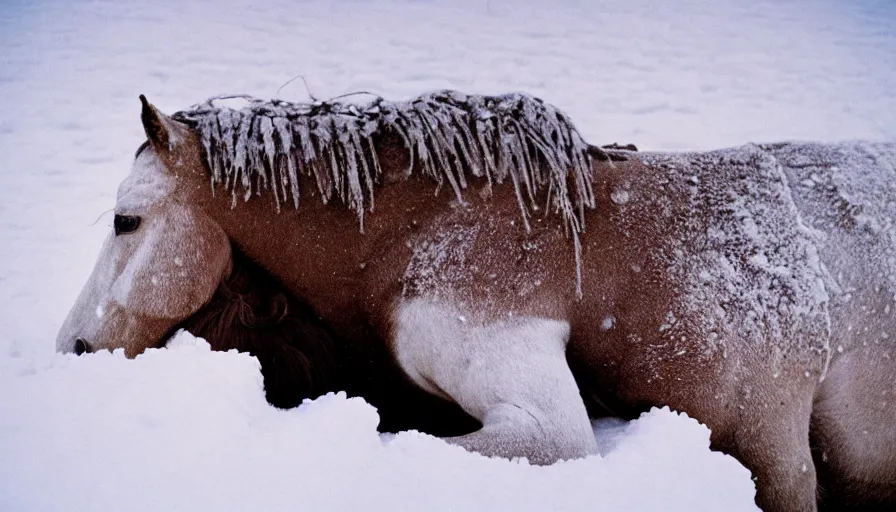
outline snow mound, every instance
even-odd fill
[[[755,489],[748,471],[731,457],[709,450],[709,430],[681,413],[655,409],[630,423],[608,420],[594,424],[604,455],[542,467],[531,466],[523,460],[488,459],[419,432],[378,435],[376,411],[363,400],[333,393],[288,411],[276,409],[265,403],[257,360],[245,354],[212,352],[204,341],[182,333],[167,349],[151,350],[134,360],[127,360],[121,351],[80,357],[58,355],[39,368],[23,365],[1,377],[3,389],[16,391],[0,395],[0,501],[7,510],[264,510],[295,508],[306,510],[578,510],[598,507],[613,510],[754,510]]]

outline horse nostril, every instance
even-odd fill
[[[75,342],[74,349],[75,354],[79,356],[86,352],[88,352],[89,346],[86,341],[78,337]]]

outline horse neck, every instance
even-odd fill
[[[307,178],[300,183],[301,199],[297,209],[291,204],[281,204],[281,212],[277,212],[272,193],[268,189],[246,201],[238,197],[234,206],[231,193],[219,185],[212,196],[207,173],[196,172],[189,178],[195,181],[183,189],[191,191],[187,200],[201,208],[225,231],[232,243],[250,259],[276,277],[297,297],[311,305],[341,336],[350,337],[360,336],[364,325],[360,315],[361,283],[366,263],[372,256],[376,241],[389,235],[390,227],[401,222],[393,217],[400,209],[383,208],[390,217],[388,223],[381,219],[379,204],[375,214],[369,214],[362,233],[357,215],[335,199],[324,205],[316,191],[316,186]]]

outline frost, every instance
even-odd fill
[[[614,190],[611,194],[611,200],[615,203],[619,205],[623,205],[627,203],[630,199],[630,195],[629,191],[621,188]]]
[[[122,213],[144,211],[152,206],[170,196],[174,189],[176,181],[166,171],[162,163],[149,152],[143,152],[134,165],[133,171],[121,182],[118,189],[116,207],[118,213]]]
[[[613,328],[615,324],[615,319],[614,317],[610,315],[611,316],[606,316],[602,321],[601,326],[602,331],[607,331]]]
[[[414,296],[426,293],[437,296],[444,290],[454,288],[450,285],[470,278],[466,263],[466,255],[477,239],[480,230],[478,226],[457,227],[453,226],[436,231],[433,239],[413,246],[413,253],[402,280],[403,284],[403,297]]]
[[[660,332],[664,332],[669,330],[673,327],[676,322],[676,317],[672,311],[668,311],[663,323],[660,325],[659,330]]]
[[[380,181],[381,167],[374,145],[375,135],[396,133],[412,156],[408,176],[417,168],[440,187],[447,184],[461,204],[469,175],[486,179],[489,187],[509,180],[513,183],[525,228],[529,231],[529,215],[539,209],[535,197],[546,192],[548,204],[563,217],[567,233],[572,236],[576,262],[576,290],[581,297],[581,249],[579,234],[584,228],[584,210],[596,207],[592,188],[591,151],[600,151],[587,145],[566,115],[540,99],[521,93],[493,96],[469,95],[454,91],[439,91],[406,101],[393,102],[378,98],[364,106],[333,101],[308,103],[271,102],[245,97],[247,105],[237,110],[220,104],[221,98],[215,98],[174,115],[174,119],[192,124],[200,135],[214,187],[221,184],[231,192],[234,206],[239,196],[246,200],[264,190],[269,190],[279,213],[281,204],[290,200],[296,209],[300,200],[299,175],[312,176],[324,203],[336,198],[357,214],[363,232],[365,210],[374,210],[374,188]]]
[[[688,331],[699,333],[706,341],[702,356],[725,351],[726,340],[736,339],[757,345],[771,343],[779,358],[798,358],[808,376],[823,379],[833,355],[848,349],[847,343],[885,339],[893,331],[880,322],[880,311],[891,312],[896,276],[896,144],[855,142],[838,144],[790,143],[746,146],[703,153],[660,154],[642,153],[634,157],[648,165],[656,180],[663,185],[663,194],[638,193],[644,212],[666,211],[676,220],[671,232],[653,247],[681,289],[673,309]],[[676,323],[667,318],[660,328],[668,343],[678,344]],[[671,205],[664,195],[689,198],[686,205]],[[638,219],[640,209],[634,207],[629,216]],[[844,339],[846,347],[830,341]]]
[[[830,320],[828,316],[827,273],[819,261],[817,244],[802,224],[800,212],[794,203],[788,181],[774,157],[760,147],[748,146],[702,153],[661,154],[643,153],[635,157],[649,166],[664,187],[663,194],[649,195],[642,193],[645,211],[663,211],[669,196],[688,197],[688,205],[669,205],[670,215],[677,219],[671,232],[656,244],[655,251],[665,259],[669,274],[681,287],[681,292],[660,328],[662,335],[676,351],[694,346],[679,339],[682,332],[693,332],[705,341],[698,356],[725,355],[727,340],[737,339],[757,345],[772,342],[782,358],[794,353],[813,361],[829,358]],[[816,369],[823,375],[824,362]]]
[[[887,339],[886,322],[881,323],[881,309],[888,315],[893,303],[892,293],[896,288],[896,166],[896,145],[889,143],[850,142],[839,144],[808,143],[764,145],[764,149],[773,154],[792,187],[794,202],[818,249],[814,264],[827,270],[824,283],[831,296],[831,310],[841,312],[840,317],[863,327],[854,329],[852,325],[834,325],[832,337],[853,340]],[[861,338],[847,332],[868,333]],[[837,352],[844,350],[838,345]]]

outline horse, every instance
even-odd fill
[[[753,473],[759,506],[768,511],[893,505],[896,501],[896,408],[889,405],[896,388],[894,348],[896,285],[896,145],[887,142],[750,144],[725,150],[671,154],[596,147],[584,141],[567,115],[542,100],[520,93],[489,97],[442,90],[405,101],[287,103],[246,98],[240,109],[224,105],[232,98],[215,98],[168,117],[141,96],[141,120],[147,137],[118,193],[113,229],[86,284],[60,330],[56,349],[76,353],[122,348],[129,358],[163,343],[167,334],[206,305],[231,274],[238,253],[267,271],[349,345],[373,345],[416,389],[455,405],[478,422],[478,430],[444,440],[488,456],[525,457],[534,465],[587,456],[597,452],[588,411],[605,410],[626,418],[654,406],[670,406],[710,426],[712,448],[733,455]]]

